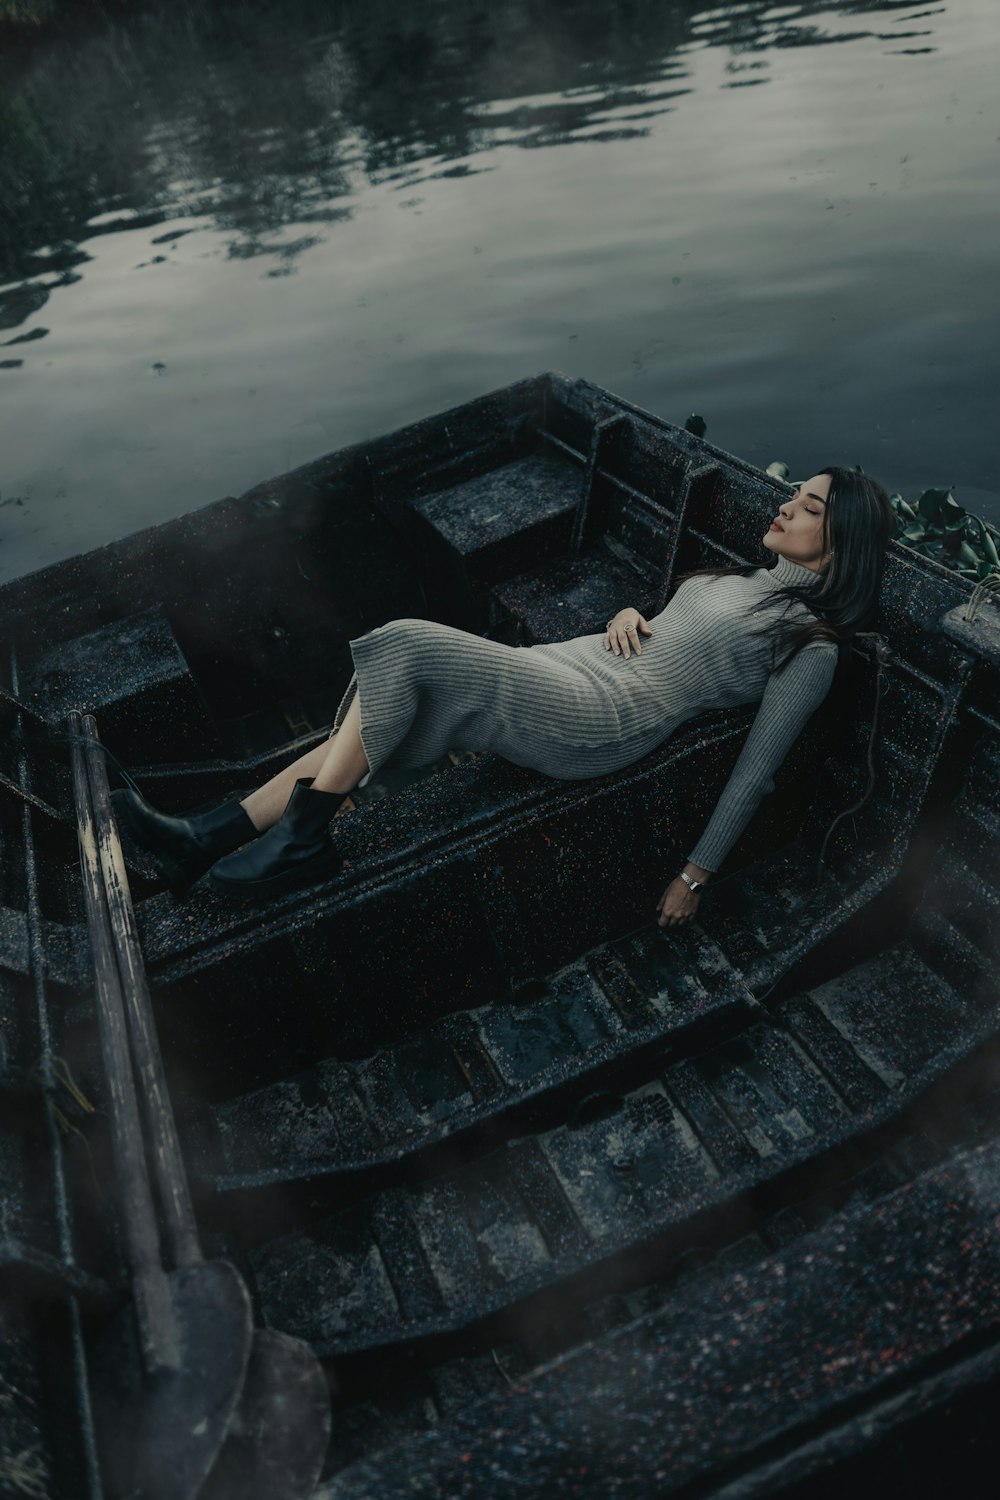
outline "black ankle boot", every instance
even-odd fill
[[[239,801],[231,801],[209,811],[185,816],[172,816],[160,812],[132,789],[113,791],[111,799],[117,819],[126,827],[139,845],[150,853],[165,883],[172,892],[184,891],[221,856],[257,837],[258,831]]]
[[[207,878],[213,889],[223,894],[251,898],[268,896],[315,882],[336,873],[343,859],[330,838],[329,825],[337,809],[349,793],[328,793],[312,789],[312,777],[297,780],[281,818],[249,847],[228,855],[214,864]]]

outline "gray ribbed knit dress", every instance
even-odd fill
[[[686,579],[651,625],[652,636],[640,636],[641,654],[625,658],[605,649],[603,632],[554,643],[517,648],[435,622],[413,618],[393,620],[350,642],[355,671],[338,707],[331,736],[338,729],[356,690],[361,689],[361,738],[372,776],[385,766],[416,768],[452,749],[494,750],[510,761],[561,779],[583,779],[622,769],[651,751],[691,717],[708,710],[760,701],[760,706],[731,776],[700,841],[687,858],[705,870],[716,870],[752,815],[803,726],[829,690],[837,660],[837,646],[827,641],[802,648],[783,670],[774,673],[775,645],[762,634],[779,609],[788,621],[812,617],[803,603],[783,600],[751,617],[750,606],[782,586],[818,586],[820,575],[780,555],[775,566],[749,574]]]

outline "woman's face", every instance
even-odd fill
[[[777,507],[777,515],[762,539],[766,548],[808,568],[819,571],[827,565],[830,555],[823,550],[823,534],[824,514],[832,482],[831,475],[819,474],[801,484],[792,496]]]

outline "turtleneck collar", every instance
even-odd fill
[[[778,553],[776,566],[766,571],[768,578],[776,588],[788,586],[800,587],[817,586],[822,582],[824,575],[795,562]]]

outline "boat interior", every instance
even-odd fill
[[[932,1430],[944,1398],[973,1407],[1000,1379],[1000,1351],[985,1229],[1000,1208],[1000,996],[997,985],[1000,666],[995,634],[969,626],[965,581],[893,542],[875,630],[847,650],[834,686],[686,928],[659,929],[654,903],[709,817],[752,722],[754,706],[701,715],[628,770],[587,781],[556,781],[465,745],[418,772],[387,771],[358,789],[335,819],[346,862],[335,878],[259,905],[226,900],[200,882],[178,899],[121,830],[136,926],[204,1252],[238,1267],[258,1322],[307,1342],[328,1380],[333,1427],[316,1493],[333,1497],[486,1494],[573,1492],[552,1454],[556,1431],[592,1465],[623,1465],[651,1493],[775,1492],[866,1451],[888,1455],[901,1428]],[[626,604],[655,616],[690,568],[763,561],[760,537],[788,489],[782,481],[591,384],[548,371],[0,588],[4,661],[0,678],[0,1413],[0,1493],[100,1494],[103,1463],[88,1396],[87,1355],[131,1292],[123,1252],[67,728],[71,712],[93,714],[115,786],[124,768],[155,806],[177,812],[242,795],[327,736],[352,670],[349,641],[391,618],[429,617],[518,647],[590,633]],[[759,1380],[761,1342],[798,1373],[786,1382]]]

